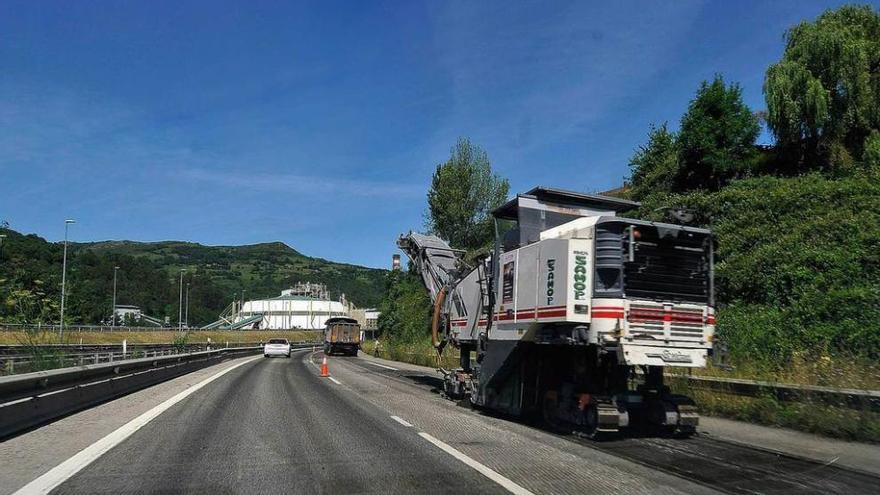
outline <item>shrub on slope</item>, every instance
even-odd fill
[[[704,224],[711,226],[718,238],[716,274],[719,302],[719,334],[729,345],[733,356],[742,359],[787,360],[796,352],[818,354],[846,352],[875,358],[880,356],[880,183],[874,178],[860,175],[830,180],[818,175],[793,178],[762,177],[738,181],[715,193],[697,192],[674,195],[657,195],[646,198],[640,212],[642,216],[660,220],[656,209],[663,206],[684,206],[697,210]]]

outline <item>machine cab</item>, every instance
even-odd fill
[[[507,251],[539,241],[542,232],[583,217],[614,216],[618,213],[639,207],[638,202],[598,195],[567,191],[539,186],[515,197],[494,211],[493,216],[498,220],[514,222],[514,227],[506,232],[501,240],[502,251]]]

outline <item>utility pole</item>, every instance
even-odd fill
[[[186,282],[186,301],[185,306],[184,323],[187,328],[188,328],[188,304],[189,296],[190,282]]]
[[[185,272],[185,269],[181,269],[180,272],[179,300],[179,309],[178,330],[182,329],[183,315],[183,276]]]
[[[116,307],[117,285],[117,273],[120,267],[118,266],[114,266],[113,290],[112,311],[111,315],[112,321],[111,326],[114,327],[116,326]]]
[[[60,320],[59,325],[59,337],[63,339],[64,327],[64,316],[66,289],[66,265],[68,242],[68,227],[76,221],[72,219],[65,219],[65,231],[63,255],[62,283],[61,292]]]

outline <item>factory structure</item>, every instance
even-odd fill
[[[229,317],[230,327],[238,329],[268,329],[279,330],[283,329],[322,330],[327,319],[340,316],[346,316],[358,319],[362,326],[374,325],[378,315],[374,310],[368,311],[356,308],[346,299],[344,294],[337,300],[331,300],[326,285],[307,282],[303,282],[283,291],[276,297],[233,303],[232,313]]]

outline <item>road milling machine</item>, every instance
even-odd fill
[[[493,253],[469,265],[463,254],[436,236],[411,233],[401,236],[397,245],[410,257],[412,269],[422,277],[433,301],[432,340],[439,353],[449,344],[460,350],[460,368],[444,372],[444,395],[459,400],[467,398],[475,406],[517,416],[542,417],[550,425],[593,437],[602,436],[630,427],[686,436],[694,432],[699,420],[695,405],[688,397],[672,394],[664,382],[665,367],[703,368],[712,349],[714,329],[713,242],[709,229],[617,217],[617,213],[637,207],[638,203],[616,198],[537,187],[494,210],[496,239]],[[499,225],[513,223],[512,227],[499,237]]]

